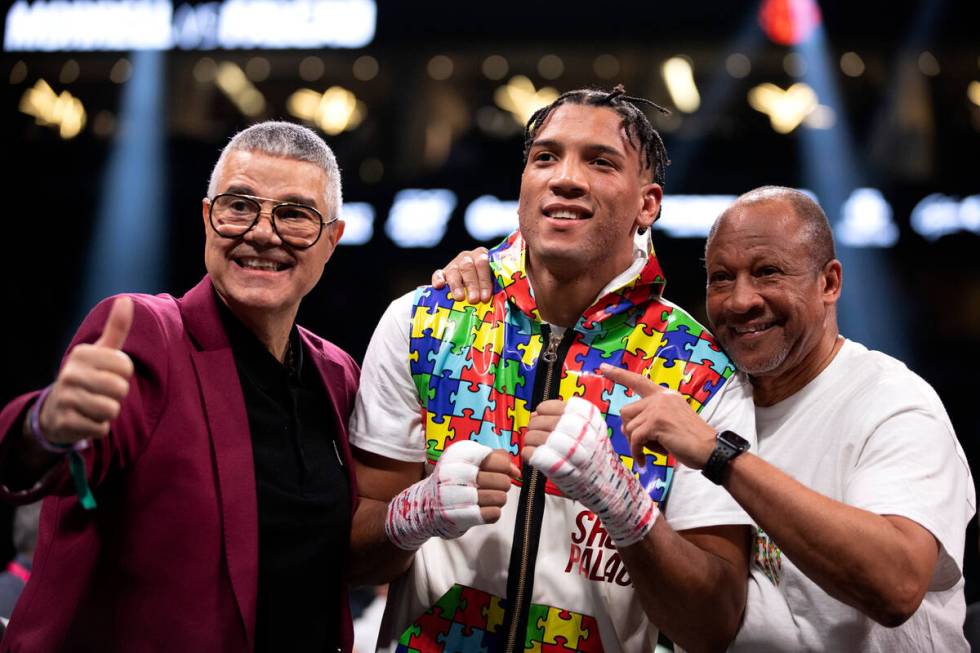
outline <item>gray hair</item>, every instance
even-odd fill
[[[235,134],[222,151],[212,171],[208,188],[208,197],[213,198],[217,193],[217,182],[227,156],[233,151],[252,151],[278,157],[308,162],[320,168],[326,173],[327,187],[323,189],[325,200],[329,215],[323,217],[328,220],[339,215],[342,199],[340,172],[335,156],[330,148],[321,137],[308,128],[292,123],[280,121],[267,121],[255,124]]]

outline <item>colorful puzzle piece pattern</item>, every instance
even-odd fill
[[[780,584],[782,573],[782,551],[763,529],[757,527],[756,539],[754,549],[754,564],[761,568],[769,580],[776,586]]]
[[[525,271],[525,247],[517,231],[490,253],[495,277],[491,300],[477,304],[454,300],[447,290],[420,289],[414,297],[409,362],[423,412],[428,459],[435,464],[444,450],[454,442],[471,439],[510,453],[516,465],[530,413],[538,359],[543,347],[541,321]],[[613,448],[658,502],[664,499],[669,488],[674,462],[672,457],[651,455],[643,469],[634,464],[622,426],[620,410],[635,398],[630,391],[597,373],[602,362],[629,369],[682,394],[694,410],[699,412],[735,370],[712,336],[684,311],[659,297],[665,282],[653,251],[648,263],[636,279],[607,294],[587,310],[574,328],[575,335],[556,381],[561,398],[580,396],[597,406],[605,416]],[[549,482],[545,489],[554,495],[561,492]]]
[[[506,607],[506,599],[469,587],[456,584],[408,628],[403,632],[396,647],[396,653],[494,653],[501,648],[504,633],[500,632]],[[590,616],[542,604],[531,604],[524,641],[524,650],[545,653],[602,653],[603,649],[596,620]]]

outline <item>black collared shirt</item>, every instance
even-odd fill
[[[244,397],[253,448],[258,508],[259,542],[259,570],[255,653],[288,651],[318,653],[337,651],[339,639],[340,588],[346,564],[351,518],[347,471],[341,462],[329,398],[314,364],[306,358],[296,327],[291,328],[289,365],[281,364],[219,299],[215,298],[230,341]]]

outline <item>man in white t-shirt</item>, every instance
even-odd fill
[[[402,651],[562,651],[643,653],[654,649],[659,628],[691,650],[721,650],[732,641],[744,607],[751,535],[749,518],[722,489],[664,454],[655,454],[640,468],[621,430],[619,410],[628,400],[626,388],[597,373],[601,361],[611,361],[675,390],[674,399],[749,446],[754,444],[753,411],[748,387],[706,331],[685,312],[662,297],[663,275],[646,238],[633,239],[659,216],[666,152],[639,106],[620,89],[570,91],[534,116],[528,126],[519,207],[520,228],[489,255],[496,282],[482,302],[466,302],[428,287],[393,302],[379,324],[365,358],[359,395],[351,425],[360,498],[352,533],[352,575],[379,583],[394,578],[377,646]]]
[[[836,308],[843,278],[827,219],[820,207],[802,192],[780,187],[764,187],[743,195],[715,222],[706,245],[707,311],[720,343],[752,382],[759,448],[733,459],[722,484],[759,525],[744,621],[733,651],[968,651],[962,630],[965,611],[962,569],[965,527],[975,511],[975,488],[966,460],[940,399],[928,384],[895,359],[843,338],[837,331]],[[661,390],[616,369],[608,374],[649,396],[623,411],[624,429],[634,441],[659,442],[684,462],[711,439],[708,426],[674,432],[670,412],[659,405]]]

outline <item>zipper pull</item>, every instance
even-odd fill
[[[545,362],[550,364],[557,361],[557,350],[562,340],[562,336],[549,330],[549,343],[542,357]]]
[[[345,467],[342,457],[340,453],[335,438],[332,442],[336,457],[341,468]]]

